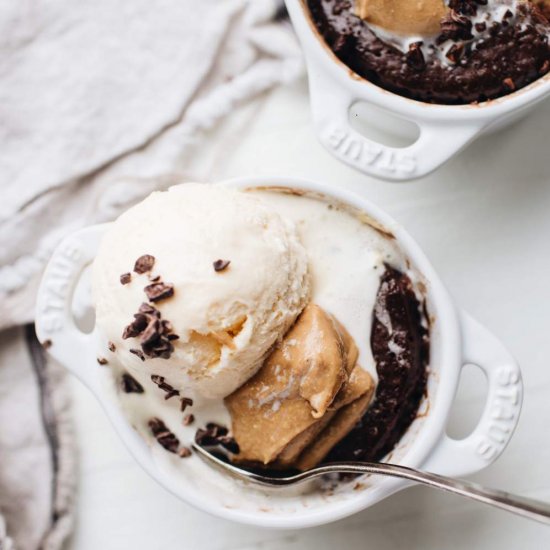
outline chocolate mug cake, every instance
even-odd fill
[[[416,418],[426,388],[430,337],[421,279],[391,234],[364,216],[318,196],[308,196],[299,191],[273,189],[233,190],[218,186],[185,184],[154,194],[121,216],[106,232],[93,265],[93,288],[96,301],[96,323],[105,348],[100,364],[109,367],[119,389],[117,393],[131,422],[158,451],[183,458],[191,457],[191,442],[229,453],[229,459],[246,468],[307,470],[327,460],[379,460],[394,448]]]
[[[90,387],[132,455],[155,480],[185,502],[222,518],[269,527],[305,527],[330,522],[367,507],[407,486],[406,482],[373,476],[359,479],[331,477],[279,491],[241,482],[207,462],[196,444],[224,449],[239,467],[254,468],[249,459],[261,460],[263,469],[308,469],[311,465],[353,456],[354,461],[376,458],[458,477],[483,469],[501,455],[517,424],[522,398],[521,376],[517,363],[493,335],[466,314],[457,310],[432,267],[409,235],[395,221],[367,201],[348,193],[299,178],[243,178],[217,186],[185,184],[151,196],[111,224],[91,227],[67,237],[57,249],[47,269],[38,296],[37,336],[49,353]],[[477,364],[487,375],[489,386],[485,409],[506,411],[499,420],[484,414],[472,434],[459,442],[444,435],[463,364]],[[95,309],[96,330],[86,334],[73,322],[73,292],[92,261],[92,294],[86,302]],[[273,425],[276,430],[258,430],[254,422]]]
[[[337,57],[361,77],[392,92],[419,101],[441,104],[465,104],[485,101],[507,95],[530,84],[550,71],[550,1],[542,0],[532,2],[524,0],[425,0],[418,2],[403,0],[306,0],[312,20],[325,41]]]

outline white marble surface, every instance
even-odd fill
[[[390,184],[374,181],[338,163],[315,140],[309,115],[305,81],[244,107],[212,134],[207,148],[196,155],[191,165],[183,159],[180,166],[168,166],[167,171],[181,170],[211,180],[240,175],[287,174],[316,178],[360,192],[386,209],[410,230],[432,260],[457,302],[486,325],[505,342],[519,360],[524,372],[525,400],[520,424],[509,448],[491,468],[474,476],[477,481],[550,501],[550,360],[547,346],[550,330],[550,167],[548,157],[550,102],[510,129],[482,139],[432,176],[410,184]],[[69,548],[76,550],[154,549],[219,550],[331,549],[339,547],[348,550],[417,548],[422,550],[548,548],[550,543],[549,528],[424,488],[412,488],[348,519],[324,527],[294,532],[271,531],[232,524],[198,512],[165,492],[144,474],[119,442],[96,402],[77,381],[72,381],[81,458],[77,526]],[[468,371],[458,395],[450,428],[451,435],[466,434],[474,424],[484,400],[482,377],[473,369]]]

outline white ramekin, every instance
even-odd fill
[[[423,413],[414,422],[397,451],[392,452],[391,460],[403,464],[453,476],[465,475],[485,468],[500,455],[511,437],[518,420],[522,399],[522,385],[519,367],[500,342],[483,327],[456,307],[434,270],[416,243],[403,228],[384,212],[363,198],[338,188],[295,178],[273,177],[259,177],[232,180],[223,183],[237,188],[272,187],[296,189],[323,195],[364,214],[395,237],[424,284],[429,315],[431,320],[431,355],[428,394],[423,407]],[[126,419],[118,405],[104,389],[96,360],[98,354],[97,335],[83,333],[76,327],[71,310],[74,291],[83,271],[93,260],[106,225],[100,225],[81,230],[68,237],[58,246],[45,271],[37,298],[36,329],[40,342],[51,341],[50,354],[89,387],[101,404],[119,435],[141,466],[156,480],[179,498],[209,513],[239,522],[274,528],[300,528],[327,523],[355,513],[406,487],[406,482],[388,478],[370,478],[364,490],[356,491],[350,489],[337,497],[327,496],[322,505],[312,508],[304,505],[300,497],[289,495],[277,513],[268,513],[262,508],[246,510],[224,506],[216,496],[192,487],[178,486],[153,460],[151,450]],[[469,436],[459,441],[449,438],[444,431],[457,388],[461,368],[467,364],[474,364],[484,372],[488,380],[488,389],[485,407],[478,424]]]
[[[285,0],[295,29],[304,50],[308,71],[312,115],[317,135],[322,144],[338,159],[367,174],[388,180],[397,181],[411,180],[426,175],[439,167],[481,134],[494,131],[524,115],[539,102],[550,94],[550,73],[530,85],[507,96],[480,104],[455,106],[430,104],[408,99],[385,90],[360,77],[336,57],[315,28],[304,0]],[[404,148],[390,147],[367,138],[352,127],[349,117],[350,108],[357,102],[364,102],[380,110],[416,124],[420,132],[417,141]]]

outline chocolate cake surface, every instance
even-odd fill
[[[371,345],[379,379],[374,401],[361,420],[351,432],[331,450],[324,462],[345,461],[368,461],[379,460],[391,451],[407,430],[417,415],[421,400],[426,390],[427,368],[429,360],[429,334],[422,321],[422,305],[415,295],[410,279],[404,274],[388,266],[380,283],[375,307],[371,337]]]
[[[307,0],[312,19],[323,38],[336,56],[361,77],[394,93],[420,101],[441,104],[465,104],[497,98],[511,93],[533,82],[550,71],[550,27],[548,5],[535,2],[505,2],[501,0],[449,0],[449,12],[441,21],[439,34],[429,38],[393,41],[356,15],[355,6],[353,0]]]

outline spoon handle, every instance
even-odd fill
[[[376,474],[404,479],[466,497],[516,514],[534,520],[550,525],[550,504],[533,499],[517,496],[503,491],[486,488],[476,484],[402,466],[382,463],[356,463],[352,462],[323,466],[314,470],[317,475],[317,470],[324,470],[319,475],[327,473],[361,473]]]
[[[286,487],[328,474],[348,473],[353,474],[372,474],[403,479],[463,496],[516,514],[520,516],[550,525],[550,504],[536,500],[513,495],[503,491],[486,488],[470,482],[451,478],[398,465],[383,463],[343,462],[324,465],[289,477],[271,477],[247,471],[221,460],[194,442],[193,448],[201,458],[222,472],[238,479],[273,488],[278,487]]]

